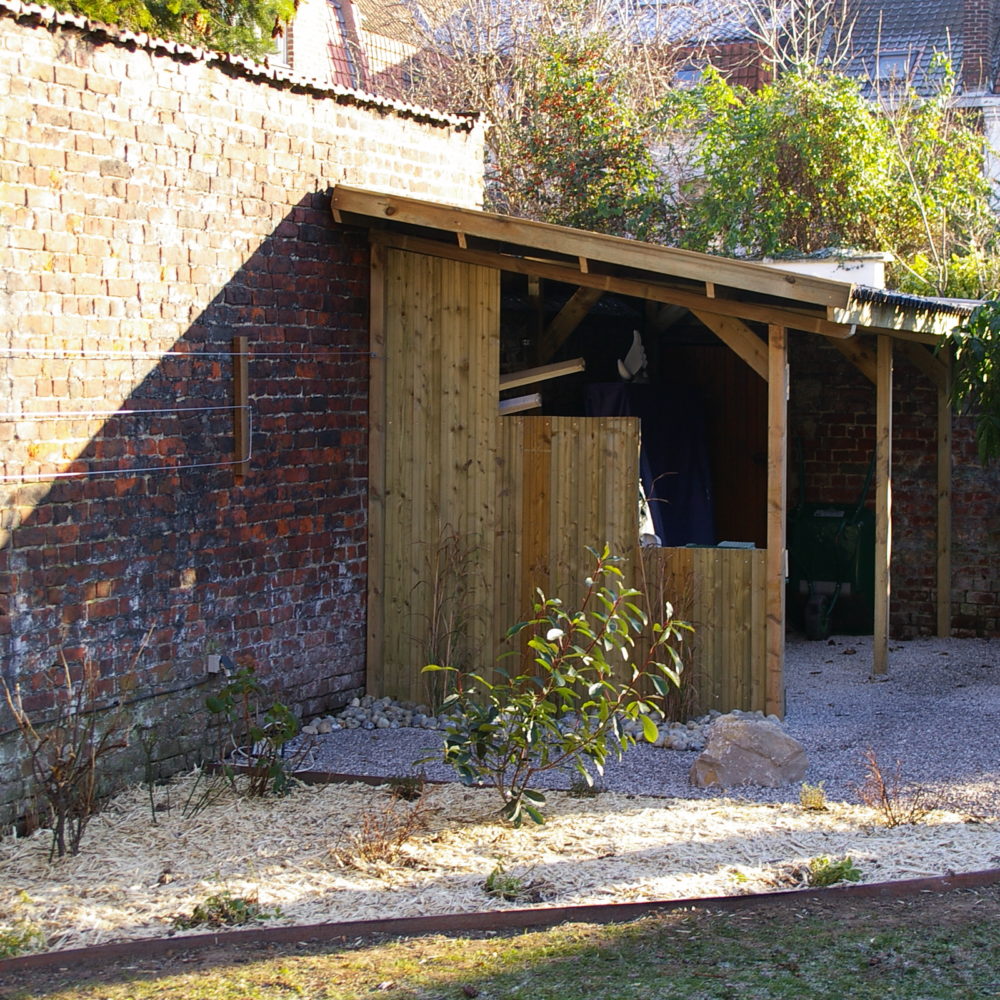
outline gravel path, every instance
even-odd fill
[[[889,677],[871,680],[871,637],[837,637],[819,643],[790,636],[786,656],[786,731],[804,744],[810,761],[807,782],[823,782],[829,800],[858,801],[856,786],[864,777],[863,753],[872,747],[887,775],[899,772],[904,781],[920,785],[932,793],[937,804],[985,816],[1000,815],[1000,642],[980,639],[921,639],[891,643]],[[316,737],[314,770],[378,777],[424,772],[430,780],[453,780],[453,772],[437,763],[412,764],[440,748],[440,735],[428,730],[400,729],[392,730],[346,730]],[[628,793],[692,799],[738,797],[759,802],[798,802],[798,785],[774,789],[697,790],[686,779],[696,753],[638,746],[629,751],[621,763],[609,763],[604,782],[609,789]],[[547,774],[539,784],[567,788],[573,774]]]

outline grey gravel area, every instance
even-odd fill
[[[864,754],[871,747],[888,775],[899,774],[904,782],[923,786],[940,805],[983,816],[1000,816],[1000,641],[984,639],[922,639],[891,643],[889,675],[883,679],[871,679],[871,637],[836,637],[816,643],[790,635],[787,646],[785,731],[803,743],[809,756],[808,783],[822,782],[828,799],[858,802],[857,787],[865,775]],[[453,780],[454,772],[437,762],[414,763],[421,758],[441,752],[441,734],[431,729],[404,728],[344,729],[312,737],[311,770],[384,778],[423,773],[429,780]],[[609,789],[625,793],[693,799],[735,797],[761,802],[798,802],[799,786],[699,790],[688,784],[688,772],[698,752],[639,745],[628,751],[621,762],[609,762],[602,784]],[[555,788],[567,788],[576,772],[548,773],[537,784]]]

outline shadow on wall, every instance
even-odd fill
[[[219,683],[207,671],[207,654],[219,648],[241,664],[253,664],[275,693],[310,715],[344,702],[364,685],[367,461],[368,325],[368,250],[364,233],[332,223],[328,196],[314,193],[301,200],[173,344],[88,341],[78,335],[66,350],[35,348],[25,335],[11,363],[21,414],[4,442],[8,517],[22,512],[0,554],[0,590],[8,591],[9,616],[0,619],[4,677],[23,686],[27,708],[42,709],[48,697],[41,675],[63,649],[71,665],[89,655],[99,666],[104,694],[112,698],[146,631],[153,631],[139,663],[137,718],[170,720],[160,751],[162,773],[191,764],[204,737],[203,697]],[[241,480],[235,452],[233,337],[247,337],[252,456]],[[167,287],[166,303],[189,304],[196,295],[194,267],[187,278]],[[0,742],[10,742],[11,716],[0,709]],[[44,479],[57,469],[74,475]]]

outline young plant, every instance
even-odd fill
[[[865,777],[856,790],[862,803],[877,811],[884,825],[889,828],[920,822],[933,807],[924,788],[907,785],[902,778],[901,766],[898,761],[892,774],[885,773],[872,748],[868,748],[864,755]]]
[[[90,656],[85,657],[78,678],[74,676],[66,657],[61,651],[59,669],[51,687],[52,704],[47,717],[35,720],[26,708],[19,684],[13,689],[3,680],[5,699],[27,748],[34,785],[46,801],[51,815],[52,837],[50,858],[79,854],[82,837],[98,803],[102,773],[107,759],[128,746],[129,712],[124,695],[134,680],[134,668],[146,645],[148,634],[140,644],[119,684],[119,699],[109,704],[102,695],[100,669]]]
[[[456,531],[451,525],[443,525],[436,542],[427,542],[424,560],[424,573],[413,589],[425,591],[417,603],[422,610],[414,615],[419,627],[412,638],[421,645],[424,661],[444,664],[462,670],[469,663],[475,644],[475,634],[486,619],[486,612],[480,601],[489,588],[476,562],[481,545],[478,535]],[[430,705],[437,709],[448,693],[444,688],[445,674],[430,674],[425,676],[425,696]]]
[[[32,901],[26,892],[22,890],[11,911],[4,919],[0,919],[0,960],[8,959],[29,952],[42,950],[47,942],[44,931],[27,916],[19,915],[18,911],[30,905]]]
[[[502,862],[499,860],[486,879],[483,886],[485,892],[489,895],[508,901],[515,901],[520,898],[524,891],[524,880],[519,876],[506,870]]]
[[[427,781],[424,773],[413,775],[400,775],[389,778],[387,783],[391,797],[395,800],[401,800],[409,802],[419,801],[425,794],[427,790]]]
[[[532,880],[507,870],[502,861],[498,859],[496,864],[484,882],[483,889],[486,894],[509,902],[532,903],[543,902],[547,891],[553,887],[543,880]]]
[[[298,720],[289,708],[281,702],[275,702],[265,709],[266,692],[252,667],[241,667],[217,695],[208,696],[205,703],[208,710],[222,721],[228,729],[234,753],[248,761],[247,771],[249,779],[247,791],[251,797],[263,797],[269,793],[284,794],[292,785],[294,769],[307,749],[300,754],[286,755],[286,746],[299,732]],[[236,768],[228,761],[230,754],[224,754],[223,773],[233,782]]]
[[[222,890],[197,904],[190,915],[176,917],[172,923],[175,928],[184,930],[202,926],[213,927],[226,927],[243,925],[281,916],[280,908],[270,910],[260,905],[258,893],[254,892],[243,896],[234,895],[228,890]]]
[[[567,611],[559,600],[539,594],[532,619],[509,628],[508,639],[527,633],[535,670],[513,675],[498,667],[492,680],[478,674],[463,674],[443,665],[428,665],[424,671],[451,671],[455,678],[455,693],[445,702],[453,717],[446,730],[443,758],[466,784],[494,786],[502,800],[501,816],[518,826],[525,815],[542,824],[545,795],[532,786],[539,774],[565,766],[574,766],[584,782],[593,783],[591,768],[600,775],[610,753],[619,758],[635,741],[622,724],[626,720],[640,720],[644,739],[654,743],[659,732],[650,715],[679,682],[681,659],[671,642],[680,642],[689,626],[671,620],[672,608],[666,606],[666,621],[653,624],[649,653],[635,658],[635,640],[649,624],[637,601],[641,593],[624,585],[616,560],[606,546],[601,554],[591,549],[597,563],[579,609]],[[625,681],[615,674],[624,668]]]
[[[855,882],[861,880],[862,874],[854,864],[851,857],[847,856],[841,859],[831,859],[825,856],[811,859],[808,865],[807,881],[810,886],[817,887],[827,887],[844,881]]]
[[[804,810],[811,811],[826,811],[827,807],[823,783],[821,780],[817,785],[813,785],[803,782],[800,787],[800,805]]]
[[[427,828],[428,820],[427,802],[422,791],[420,796],[410,804],[406,804],[401,798],[394,795],[388,805],[371,806],[358,815],[356,828],[347,838],[345,846],[336,849],[331,853],[339,866],[363,869],[372,864],[393,864],[400,859],[403,846],[416,835]]]

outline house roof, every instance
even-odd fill
[[[849,65],[849,72],[876,83],[911,82],[919,90],[925,90],[941,78],[941,71],[933,66],[934,55],[941,53],[949,57],[955,67],[961,64],[964,52],[964,0],[877,0],[857,4],[853,13],[852,48],[855,55]]]
[[[841,281],[790,272],[759,263],[720,257],[502,215],[337,185],[332,193],[332,210],[336,219],[370,227],[373,241],[404,249],[546,278],[571,284],[681,306],[697,312],[750,322],[773,324],[845,340],[858,332],[884,333],[929,343],[953,329],[970,310],[973,303],[895,295]]]
[[[918,91],[930,91],[943,74],[933,65],[935,53],[944,53],[960,71],[958,83],[967,90],[980,88],[982,76],[988,85],[1000,75],[1000,0],[847,0],[852,56],[844,71],[864,80],[888,82],[896,75],[916,87]],[[791,18],[795,0],[619,0],[620,16],[634,16],[639,38],[651,38],[656,31],[683,46],[717,48],[757,42],[764,28]]]
[[[770,23],[773,18],[779,21],[785,17],[787,4],[776,4],[777,10],[772,12],[770,3],[747,0],[620,0],[615,6],[615,15],[622,20],[631,19],[635,25],[635,35],[641,40],[655,37],[685,46],[693,46],[701,44],[717,45],[754,41],[759,34],[761,25]]]

